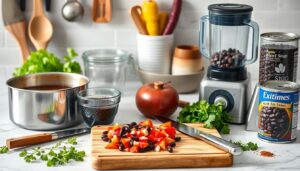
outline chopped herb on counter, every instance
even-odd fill
[[[231,140],[230,141],[230,142],[241,147],[243,151],[255,151],[259,148],[258,147],[257,143],[250,142],[246,143],[242,143],[241,141],[237,141],[235,142]]]
[[[79,55],[72,48],[68,48],[67,51],[68,55],[64,57],[64,59],[63,63],[61,62],[60,57],[58,57],[52,53],[51,53],[46,50],[42,49],[37,51],[31,52],[28,58],[22,66],[18,68],[16,68],[13,74],[15,76],[20,76],[24,75],[29,74],[44,72],[66,72],[77,73],[81,73],[81,68],[78,62],[74,61],[74,59]]]
[[[18,156],[23,157],[26,162],[30,163],[34,161],[39,160],[47,162],[47,166],[49,167],[67,164],[68,163],[72,160],[79,161],[83,161],[85,156],[85,152],[76,150],[75,146],[72,145],[77,145],[77,141],[76,137],[72,137],[65,141],[60,141],[56,144],[50,148],[43,148],[39,147],[35,148],[30,151],[24,150]]]
[[[225,134],[229,134],[230,130],[228,123],[225,123],[230,120],[228,115],[227,112],[223,111],[223,107],[221,103],[215,104],[210,104],[206,101],[205,100],[201,100],[201,101],[193,103],[192,105],[189,105],[185,107],[181,110],[179,115],[177,119],[181,123],[204,123],[204,127],[207,128],[212,129],[210,128],[215,128],[221,133]]]
[[[9,150],[7,146],[1,146],[0,149],[0,154],[3,154],[8,152]]]
[[[72,137],[67,140],[68,143],[73,145],[77,145],[77,137]]]

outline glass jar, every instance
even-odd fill
[[[245,64],[250,64],[256,61],[257,57],[257,52],[259,33],[259,28],[257,23],[251,20],[251,14],[253,9],[250,5],[236,4],[214,4],[208,6],[209,15],[201,17],[200,30],[200,42],[201,52],[204,57],[209,58],[211,62],[211,66],[220,69],[229,69],[242,68]],[[252,39],[252,46],[250,46],[252,51],[252,56],[247,56],[248,45],[249,37],[249,28],[252,28],[253,32]],[[206,27],[209,21],[209,47],[207,48],[205,43],[206,39]]]
[[[94,50],[88,50],[83,53],[82,57],[84,64],[84,74],[90,79],[89,88],[102,87],[110,88],[114,88],[120,90],[121,92],[125,90],[126,74],[131,62],[131,57],[130,53],[122,50],[106,49],[98,49]]]

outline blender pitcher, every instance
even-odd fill
[[[251,14],[253,9],[251,6],[242,4],[213,4],[208,6],[209,14],[205,16],[201,17],[200,28],[200,42],[201,52],[204,57],[210,59],[211,63],[211,68],[221,71],[227,70],[244,70],[244,66],[255,62],[257,58],[258,49],[259,27],[257,23],[251,20]],[[252,48],[252,55],[248,55],[247,58],[249,36],[251,36],[249,33],[250,29],[248,28],[252,28]],[[206,29],[208,20],[209,22],[209,47],[207,48],[205,43],[206,39]]]

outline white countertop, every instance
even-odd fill
[[[258,143],[259,147],[260,147],[258,152],[245,152],[240,156],[234,157],[234,163],[233,167],[227,168],[191,169],[192,170],[261,170],[281,170],[285,169],[290,170],[300,170],[300,132],[298,129],[298,139],[296,142],[289,144],[275,144],[263,142],[257,139],[255,132],[246,132],[244,129],[245,125],[230,125],[231,131],[230,135],[223,136],[225,139],[240,140],[244,142],[252,141]],[[78,149],[86,151],[87,155],[84,162],[72,162],[68,165],[56,167],[47,167],[46,164],[41,162],[27,163],[22,158],[18,157],[19,150],[11,151],[7,154],[0,154],[0,171],[25,171],[29,170],[32,171],[37,170],[50,171],[73,170],[71,171],[83,170],[87,171],[92,170],[90,162],[90,135],[78,136]],[[3,69],[0,73],[0,146],[5,145],[5,139],[37,133],[37,131],[32,131],[23,129],[16,126],[9,120],[9,115],[7,91],[5,83],[6,80],[9,76],[10,71],[6,69],[4,73]],[[138,111],[135,105],[134,94],[136,88],[140,86],[140,83],[131,83],[128,87],[128,92],[122,97],[117,116],[114,122],[123,123],[127,123],[133,121],[140,121],[145,119]],[[198,93],[191,94],[179,95],[182,100],[194,101],[198,100]],[[273,152],[276,156],[272,158],[262,157],[258,154],[260,150],[267,150]],[[43,145],[46,146],[50,146],[56,143],[54,142]],[[174,115],[175,118],[178,115],[179,109]],[[174,169],[177,170],[187,170],[185,169]],[[76,127],[82,127],[82,125]]]

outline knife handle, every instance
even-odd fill
[[[228,141],[223,139],[210,134],[202,133],[200,133],[199,136],[200,136],[199,138],[204,141],[214,146],[232,154],[233,155],[238,155],[242,154],[243,150],[239,146],[232,143]]]
[[[22,147],[30,145],[38,144],[42,143],[49,142],[52,140],[52,135],[49,133],[40,133],[42,134],[38,134],[26,136],[15,138],[7,139],[6,142],[6,146],[10,149]]]

